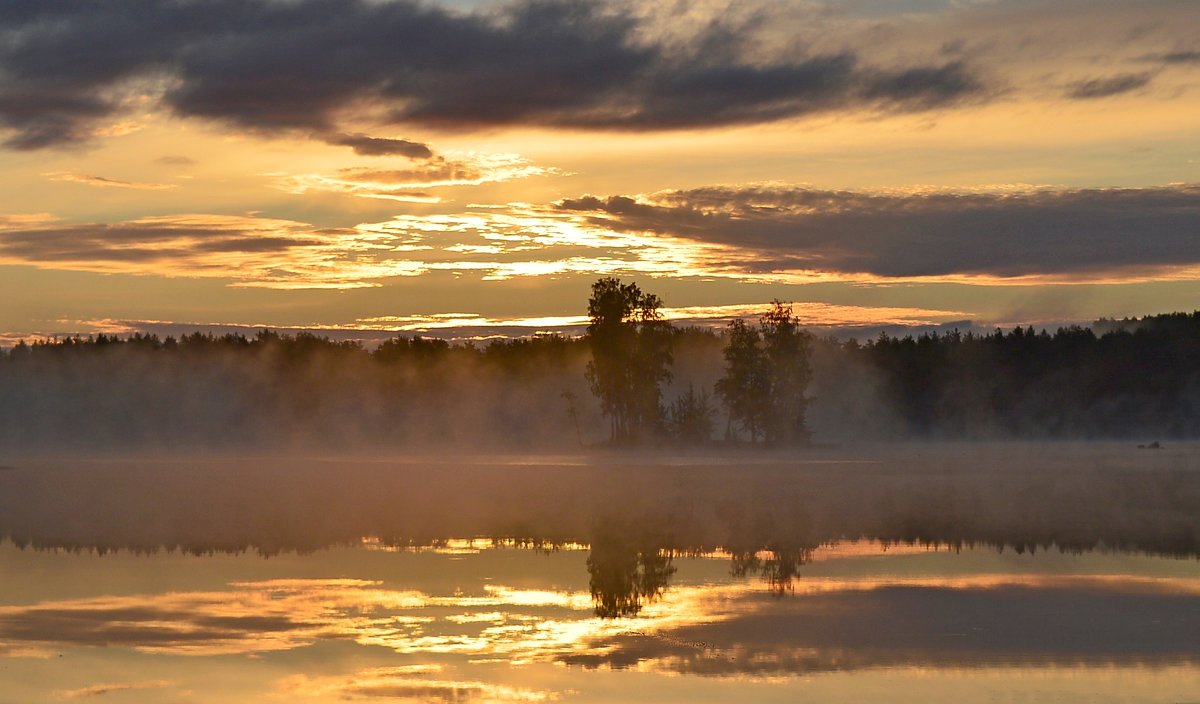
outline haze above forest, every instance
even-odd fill
[[[436,339],[398,336],[369,351],[359,343],[335,341],[309,333],[171,337],[106,335],[23,343],[0,355],[0,441],[7,454],[159,452],[324,451],[462,450],[473,448],[555,451],[608,447],[771,448],[897,440],[1081,439],[1120,438],[1143,441],[1195,437],[1200,426],[1200,314],[1175,314],[1039,332],[1030,327],[982,335],[956,332],[844,342],[813,336],[800,328],[788,305],[776,303],[757,321],[734,320],[725,330],[674,326],[657,314],[662,301],[633,284],[603,278],[593,285],[588,333],[575,339],[556,335],[455,345]]]

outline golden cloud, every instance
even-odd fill
[[[68,182],[103,188],[117,188],[139,190],[169,190],[177,188],[177,184],[151,183],[119,180],[104,177],[73,172],[50,172],[42,175],[53,181]]]
[[[560,173],[557,169],[538,166],[516,154],[489,154],[464,153],[430,158],[395,169],[373,168],[344,168],[332,174],[276,174],[276,187],[288,193],[303,194],[314,192],[340,193],[352,196],[410,202],[433,203],[440,202],[441,197],[425,193],[423,189],[478,185]]]

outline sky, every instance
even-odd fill
[[[220,330],[260,326],[383,333],[456,330],[526,332],[579,323],[592,281],[613,275],[659,295],[675,320],[718,318],[789,300],[809,326],[1059,323],[1200,309],[1200,12],[1195,1],[893,0],[680,0],[676,1],[132,0],[116,3],[16,0],[0,4],[0,340],[77,332]]]

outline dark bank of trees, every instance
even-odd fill
[[[594,445],[699,447],[707,443],[785,447],[811,442],[920,439],[1137,438],[1141,441],[1200,435],[1200,313],[1167,315],[1044,332],[1025,327],[983,335],[959,332],[845,342],[809,336],[786,304],[774,302],[757,321],[736,320],[722,329],[672,326],[661,314],[662,300],[631,283],[601,278],[591,289],[588,333],[576,339],[553,335],[465,344],[420,337],[397,336],[373,349],[312,334],[193,335],[164,339],[151,335],[71,337],[18,345],[0,353],[0,453],[37,452],[305,450],[568,449]]]
[[[178,451],[305,450],[464,449],[494,447],[527,448],[577,446],[576,428],[564,412],[563,392],[586,397],[586,342],[557,336],[456,345],[421,337],[398,337],[368,351],[362,345],[305,333],[285,335],[263,330],[254,336],[197,334],[162,339],[152,335],[74,337],[19,345],[0,355],[0,452]],[[580,423],[599,424],[599,414],[580,403]]]
[[[1163,315],[1128,321],[1099,321],[1094,329],[1072,326],[1051,332],[1025,327],[983,335],[953,332],[900,338],[884,336],[863,345],[851,342],[836,347],[843,362],[876,375],[880,400],[895,420],[895,436],[939,439],[1193,437],[1200,435],[1200,313]]]

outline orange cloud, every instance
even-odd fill
[[[104,188],[117,188],[139,190],[148,190],[153,191],[177,189],[179,187],[175,184],[150,183],[131,181],[126,181],[91,175],[82,174],[74,172],[50,172],[43,175],[53,181],[68,182]]]

